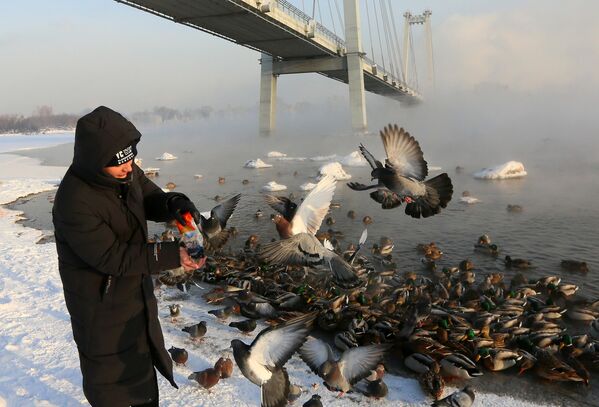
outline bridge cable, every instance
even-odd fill
[[[340,22],[341,29],[345,34],[345,30],[344,21],[341,15],[339,6],[337,0],[334,1],[337,14]]]
[[[383,24],[383,28],[385,39],[387,51],[390,61],[391,77],[392,75],[391,81],[396,76],[395,63],[395,59],[393,50],[392,46],[390,42],[390,28],[388,20],[388,16],[384,0],[380,0],[381,12],[381,17]]]
[[[398,79],[403,78],[403,64],[399,39],[399,37],[397,33],[394,15],[391,1],[389,0],[388,1],[389,5],[389,9],[392,23],[394,37],[395,39],[397,53],[399,64],[399,71],[400,75]]]
[[[302,0],[302,12],[305,13],[305,4],[304,0]]]
[[[335,35],[336,37],[337,35],[334,18],[332,10],[331,3],[330,1],[327,1],[328,6],[333,27],[333,31]]]
[[[391,47],[393,55],[395,62],[396,69],[395,74],[398,84],[402,78],[401,73],[401,62],[399,45],[394,34],[395,30],[395,22],[392,16],[391,9],[391,4],[388,0],[388,4],[386,9],[388,12],[387,16],[388,18],[389,36],[391,43]]]
[[[372,57],[371,56],[372,61],[376,64],[376,62],[375,58],[376,58],[373,45],[373,38],[371,28],[370,15],[369,13],[368,0],[366,0],[366,9],[368,25],[369,37],[371,49],[371,53]]]
[[[380,29],[378,21],[378,14],[376,4],[376,0],[373,0],[374,8],[375,20],[377,27],[378,36],[379,42],[379,47],[381,54],[383,70],[386,70],[385,65],[384,53],[383,51],[380,33]]]
[[[315,16],[316,4],[317,0],[313,0],[312,17],[313,20],[315,20]]]
[[[320,8],[321,3],[317,0],[316,0],[317,2],[319,15],[320,17],[320,22],[324,27],[324,22],[323,18],[324,19],[323,15],[321,11],[321,6]]]
[[[414,81],[413,81],[415,90],[416,89],[417,91],[419,88],[418,76],[417,73],[415,59],[415,52],[414,48],[412,30],[411,25],[410,27],[410,49],[412,58],[411,59],[412,65],[412,69]]]

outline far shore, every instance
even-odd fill
[[[66,128],[62,129],[56,128],[46,129],[35,132],[30,132],[24,133],[20,132],[8,133],[0,133],[0,137],[11,136],[24,136],[47,135],[59,134],[70,133],[74,133],[76,128]]]

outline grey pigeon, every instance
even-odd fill
[[[261,406],[266,407],[282,407],[286,405],[289,394],[290,382],[284,365],[304,342],[312,327],[316,314],[310,313],[287,321],[276,326],[269,327],[261,331],[250,346],[236,339],[231,342],[234,358],[242,374],[249,380],[261,388]]]
[[[264,244],[259,254],[260,258],[270,263],[289,265],[299,265],[315,267],[315,266],[322,265],[329,268],[333,274],[334,282],[340,286],[346,288],[352,288],[360,284],[360,280],[356,275],[351,265],[340,256],[332,250],[323,246],[315,236],[309,233],[299,233],[289,238]]]
[[[185,332],[189,333],[190,337],[194,340],[199,340],[203,338],[207,331],[206,322],[202,321],[197,324],[189,326],[182,328],[182,331]]]
[[[228,239],[230,235],[229,231],[225,230],[226,225],[237,205],[242,194],[237,194],[223,203],[216,206],[209,212],[200,213],[200,224],[201,230],[207,241],[207,247],[211,249],[218,249],[224,245]]]
[[[445,208],[451,199],[453,191],[451,180],[448,175],[444,173],[425,181],[428,171],[427,162],[423,159],[423,154],[418,142],[407,132],[396,125],[388,125],[380,133],[387,157],[383,166],[361,143],[359,149],[372,168],[371,177],[378,180],[378,184],[368,185],[352,182],[347,184],[350,188],[358,191],[372,189],[378,190],[370,195],[376,201],[382,204],[383,209],[389,209],[399,206],[402,201],[407,203],[405,213],[415,218],[432,216],[440,212],[441,208]]]
[[[457,391],[446,397],[440,400],[433,402],[430,406],[436,407],[440,406],[461,407],[469,407],[473,404],[475,397],[474,391],[471,386],[468,385],[461,390]]]
[[[377,344],[350,348],[344,352],[339,359],[335,358],[329,345],[319,339],[309,338],[302,346],[299,351],[300,356],[309,367],[317,374],[324,379],[326,387],[330,390],[335,390],[343,392],[347,392],[351,390],[352,386],[364,378],[370,375],[372,370],[377,367],[383,357],[385,352],[390,348],[390,344]]]

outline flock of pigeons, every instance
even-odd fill
[[[551,277],[530,282],[519,273],[507,287],[500,272],[486,276],[485,281],[477,285],[471,261],[440,271],[430,268],[431,278],[409,272],[401,276],[391,259],[392,241],[382,239],[375,252],[378,270],[359,252],[368,237],[365,229],[358,243],[341,252],[333,242],[335,237],[318,231],[329,210],[337,182],[332,176],[324,176],[299,205],[285,197],[265,195],[266,202],[276,213],[272,218],[281,239],[260,245],[253,234],[246,242],[246,249],[236,256],[220,254],[219,250],[233,232],[225,226],[241,197],[237,195],[202,216],[201,226],[210,256],[204,269],[191,273],[169,271],[160,276],[158,281],[185,289],[198,280],[221,284],[203,297],[208,303],[227,305],[209,312],[223,322],[233,314],[242,314],[247,320],[228,324],[244,333],[253,332],[257,319],[267,319],[273,324],[260,332],[250,344],[237,339],[231,342],[235,363],[243,375],[260,388],[262,407],[281,407],[300,396],[296,386],[291,383],[284,364],[296,353],[332,392],[359,391],[370,397],[385,397],[388,391],[383,379],[386,361],[393,357],[418,374],[423,387],[433,398],[433,406],[470,407],[476,399],[472,387],[468,386],[443,398],[446,378],[470,379],[482,375],[478,362],[493,372],[519,365],[521,373],[532,368],[539,376],[552,380],[588,382],[588,373],[579,361],[584,359],[599,367],[599,348],[592,338],[599,339],[599,312],[594,305],[576,305],[567,315],[576,320],[591,322],[590,333],[584,338],[572,338],[557,321],[569,308],[568,298],[578,290]],[[347,183],[354,190],[375,190],[369,195],[384,209],[398,208],[404,202],[406,214],[416,218],[433,216],[448,205],[454,189],[446,173],[427,180],[428,169],[418,142],[403,129],[389,125],[380,133],[387,156],[384,164],[373,157],[362,144],[359,149],[372,168],[372,185]],[[202,387],[209,388],[231,375],[232,360],[220,358],[214,367],[191,375]],[[486,237],[475,245],[477,252],[496,257],[499,249]],[[433,244],[419,247],[430,265],[443,253]],[[206,332],[205,321],[183,329],[193,338],[202,338]],[[185,349],[170,348],[174,362],[183,363],[188,359]],[[314,407],[322,406],[319,396],[315,395],[303,405]],[[334,346],[342,352],[338,357],[327,341],[320,338],[332,335]],[[508,267],[521,268],[518,259],[510,259]],[[181,310],[173,305],[170,315],[175,319]]]

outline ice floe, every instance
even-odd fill
[[[347,173],[339,162],[332,162],[321,166],[318,172],[318,178],[322,177],[326,175],[330,175],[334,176],[336,180],[346,180],[351,179],[351,175]]]
[[[287,154],[280,152],[276,151],[272,151],[267,153],[267,157],[272,158],[282,158],[287,157]]]
[[[274,181],[271,181],[261,188],[263,189],[261,190],[270,192],[286,190],[287,188],[287,186],[280,184],[279,184]]]
[[[167,152],[164,152],[161,156],[157,157],[156,156],[156,160],[165,161],[171,160],[175,160],[179,157],[174,156],[174,155]]]
[[[493,167],[485,168],[474,174],[474,178],[485,179],[505,179],[520,178],[528,175],[522,163],[517,161],[510,161],[503,164],[499,165]]]
[[[363,167],[368,165],[367,161],[364,158],[360,153],[359,151],[354,151],[348,155],[343,157],[339,160],[342,165],[352,167]]]
[[[246,161],[244,165],[245,168],[256,169],[265,168],[269,168],[273,166],[272,164],[265,163],[265,162],[258,158],[258,159]]]

